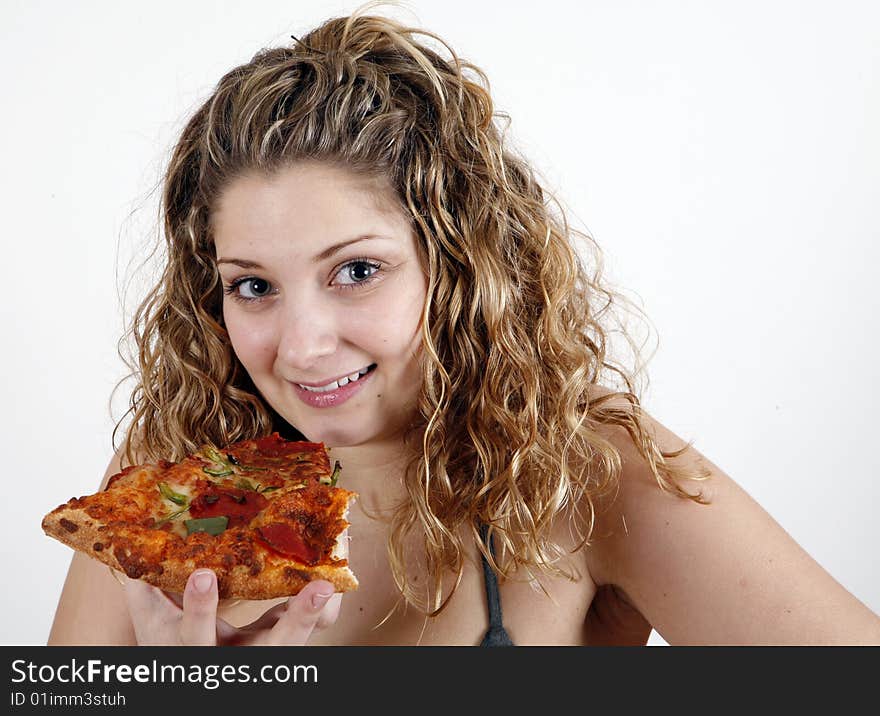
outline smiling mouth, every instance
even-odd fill
[[[350,382],[354,382],[358,380],[363,376],[377,368],[377,364],[372,364],[368,366],[343,377],[320,386],[307,386],[302,384],[296,383],[297,386],[307,391],[319,393],[332,391],[344,386]]]

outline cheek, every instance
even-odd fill
[[[246,367],[259,365],[261,361],[271,358],[272,353],[270,336],[265,332],[254,326],[252,322],[233,319],[226,322],[226,327],[233,350],[241,363]]]
[[[397,294],[351,312],[348,317],[349,333],[357,344],[375,354],[377,359],[384,358],[398,361],[410,359],[421,343],[420,324],[424,295],[403,295]]]

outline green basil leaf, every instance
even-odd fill
[[[228,522],[228,517],[224,516],[211,517],[186,520],[184,523],[189,534],[200,532],[205,532],[215,536],[219,535],[227,528]]]
[[[175,519],[184,513],[188,511],[188,506],[180,510],[171,513],[157,522],[155,522],[154,527],[159,527],[165,523],[171,520]]]
[[[188,498],[184,495],[171,490],[169,486],[164,482],[158,482],[158,488],[162,496],[166,499],[178,505],[182,506],[188,504]]]
[[[205,445],[202,451],[205,456],[210,460],[225,466],[229,464],[229,461],[221,453],[211,446]]]
[[[245,478],[241,477],[235,482],[235,486],[240,489],[255,491],[260,491],[250,481]]]
[[[335,461],[334,468],[332,474],[328,477],[324,476],[324,477],[319,478],[319,483],[333,487],[336,486],[339,475],[341,471],[341,466],[339,461]]]

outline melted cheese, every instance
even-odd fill
[[[168,522],[173,532],[185,540],[188,535],[184,521],[190,519],[190,514],[188,509],[169,521]],[[186,497],[189,505],[194,497],[193,486],[189,485],[183,485],[170,481],[166,483],[170,490]],[[175,503],[163,497],[162,502],[163,506],[167,511],[163,513],[163,516],[175,513],[184,507]]]

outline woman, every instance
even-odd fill
[[[192,574],[181,603],[138,580],[119,585],[108,570],[78,554],[73,560],[49,643],[232,644],[645,644],[652,626],[670,643],[880,643],[880,619],[838,584],[723,472],[641,409],[630,372],[610,359],[608,320],[616,296],[578,260],[564,215],[553,214],[530,167],[504,146],[480,69],[417,42],[416,32],[387,19],[357,15],[329,21],[289,47],[267,50],[225,76],[182,133],[166,175],[164,205],[168,261],[159,284],[135,315],[131,330],[139,349],[130,425],[104,480],[126,464],[183,457],[204,442],[222,444],[270,432],[326,443],[344,466],[343,485],[361,495],[351,515],[349,560],[362,586],[343,598],[322,581],[279,603],[218,603],[215,575],[205,569]],[[612,372],[622,391],[606,387]]]

